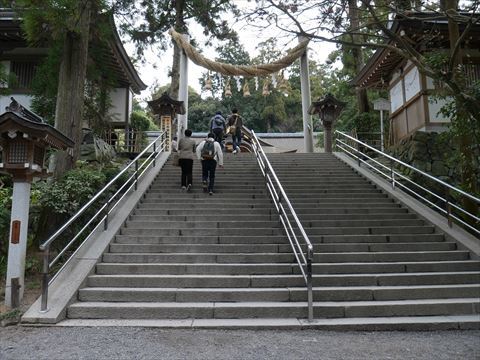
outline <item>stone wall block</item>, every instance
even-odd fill
[[[446,176],[448,175],[448,171],[443,161],[434,161],[432,164],[432,172],[433,176]]]

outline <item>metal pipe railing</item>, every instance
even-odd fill
[[[308,320],[313,322],[313,286],[312,265],[314,254],[313,246],[308,237],[294,209],[263,149],[254,131],[251,129],[252,137],[252,146],[259,166],[265,181],[266,187],[274,203],[276,209],[280,217],[280,221],[285,231],[293,251],[294,256],[296,260],[307,287]],[[306,254],[304,253],[302,245],[294,229],[295,224],[303,240],[303,245],[306,249]],[[293,218],[294,224],[290,221],[290,217]]]
[[[114,210],[132,188],[136,191],[138,182],[150,166],[155,167],[157,159],[161,152],[165,151],[166,145],[166,133],[163,132],[152,142],[133,160],[112,179],[48,239],[40,245],[40,249],[43,253],[42,285],[41,306],[41,312],[48,312],[48,287],[62,271],[77,252],[90,237],[95,230],[103,223],[104,232],[108,229],[109,214]],[[50,260],[51,246],[54,241],[62,234],[83,214],[113,186],[120,177],[132,169],[134,168],[133,172],[110,197],[103,202],[100,207],[67,244],[55,257],[51,262]],[[88,233],[72,255],[67,260],[50,280],[49,275],[52,268],[83,234],[89,227],[101,214],[104,214],[92,230]],[[152,150],[148,156],[143,159],[144,155],[148,153],[151,148]],[[114,199],[120,195],[121,195],[115,202]]]
[[[386,178],[391,182],[392,188],[398,187],[404,190],[425,202],[440,213],[446,217],[448,225],[452,226],[453,220],[469,229],[480,236],[480,217],[472,213],[453,201],[453,193],[469,199],[480,206],[480,198],[466,192],[431,175],[422,171],[353,137],[340,131],[335,131],[337,148],[341,150],[352,157],[357,160],[359,166],[363,163],[373,170]],[[395,165],[399,165],[405,167],[440,186],[443,190],[441,195],[413,180],[400,172],[395,170]],[[389,160],[390,166],[387,166],[373,157],[360,150],[360,146],[374,152],[384,158]],[[420,193],[415,188],[420,190],[444,204],[440,206]],[[468,222],[458,216],[452,211],[454,209],[462,213],[464,217],[467,217],[472,221]],[[372,161],[377,167],[371,164]]]

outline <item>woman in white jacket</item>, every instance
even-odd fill
[[[217,164],[223,169],[223,153],[220,144],[214,140],[214,133],[209,133],[206,139],[201,142],[197,147],[196,151],[197,157],[201,161],[202,167],[202,177],[203,191],[209,193],[209,195],[213,195],[215,172]]]

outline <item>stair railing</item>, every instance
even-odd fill
[[[42,285],[41,304],[41,312],[48,312],[48,290],[50,285],[66,266],[69,262],[90,237],[103,223],[104,231],[108,229],[109,221],[109,215],[119,204],[132,189],[137,190],[138,183],[142,176],[152,167],[156,167],[156,160],[161,153],[165,151],[166,147],[166,133],[163,132],[153,141],[134,159],[100,190],[80,209],[48,239],[40,245],[40,249],[43,253]],[[75,223],[87,210],[95,212],[78,231],[58,253],[50,262],[50,247],[55,240]],[[83,239],[75,250],[55,273],[51,279],[49,278],[51,269],[79,239]],[[123,176],[127,176],[127,179],[116,189],[113,185]],[[98,218],[99,220],[88,234],[87,231]],[[102,199],[102,195],[107,197],[110,191],[114,193],[107,199]],[[96,204],[99,208],[95,209]]]
[[[480,205],[480,198],[466,192],[443,181],[385,153],[349,135],[339,131],[335,131],[336,139],[336,147],[357,160],[358,166],[364,164],[387,179],[390,182],[393,189],[398,186],[410,194],[424,202],[446,217],[449,227],[453,226],[453,220],[480,236],[480,218],[461,206],[459,201],[454,199],[464,197],[476,203],[478,209]],[[441,188],[444,195],[440,195],[425,186],[422,185],[396,170],[397,166],[405,167],[421,177],[430,181]],[[388,160],[389,166],[386,165],[377,158],[368,155],[364,149],[371,151],[378,155],[382,158]],[[469,218],[469,222],[464,220]],[[427,198],[428,194],[431,198]],[[376,166],[372,165],[373,162]]]
[[[308,311],[308,320],[313,322],[313,300],[312,277],[312,265],[314,253],[313,246],[308,237],[278,178],[263,149],[254,131],[251,129],[252,137],[252,146],[259,166],[265,181],[266,186],[272,199],[280,218],[281,223],[286,233],[293,251],[294,255],[304,279],[307,287]],[[294,230],[295,225],[298,229],[301,236],[298,236]],[[299,243],[303,238],[303,244]],[[303,247],[307,250],[305,254]],[[293,219],[293,225],[290,219]]]

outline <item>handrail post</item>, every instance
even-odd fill
[[[357,164],[360,168],[361,166],[361,161],[360,154],[361,156],[360,146],[357,140],[355,143],[355,145],[357,153]],[[356,134],[355,133],[355,137],[358,141],[358,138]]]
[[[42,287],[41,304],[41,308],[40,312],[44,313],[48,311],[48,289],[49,283],[48,285],[49,279],[49,246],[47,246],[45,250],[43,252],[43,257],[42,280]]]
[[[135,162],[135,169],[134,186],[134,190],[137,190],[138,184],[138,158]]]
[[[307,288],[308,310],[308,321],[311,322],[313,321],[313,286],[312,281],[313,283],[312,274],[312,268],[313,250],[309,247],[307,247]]]
[[[452,213],[452,208],[450,198],[450,189],[448,188],[446,188],[446,197],[445,202],[446,200],[445,207],[446,205],[447,216],[448,226],[451,228],[453,225],[451,213]]]
[[[395,178],[394,165],[393,160],[390,160],[390,167],[391,179],[392,189],[395,189]]]
[[[156,147],[156,141],[154,141],[153,146],[153,154],[154,152],[153,160],[152,165],[153,163],[152,167],[155,167],[156,165],[156,158],[157,154]]]
[[[106,204],[105,213],[104,227],[104,231],[106,231],[108,228],[109,212],[110,200],[108,200]]]

